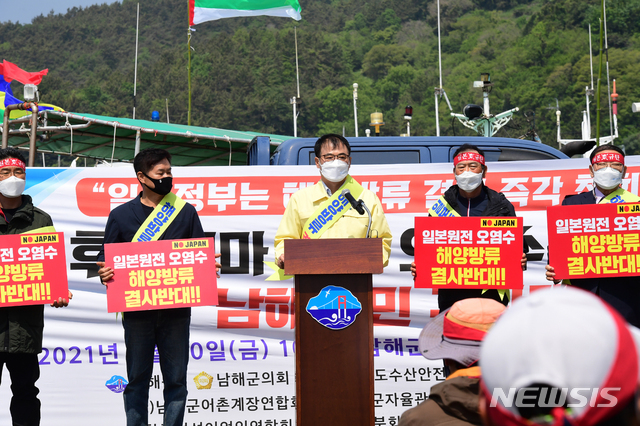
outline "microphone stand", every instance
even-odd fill
[[[358,203],[364,208],[367,213],[369,218],[367,230],[366,238],[370,238],[370,233],[372,220],[372,216],[370,211],[367,207],[362,200],[358,200]]]
[[[372,216],[370,211],[365,204],[362,199],[356,201],[349,190],[350,189],[343,189],[342,194],[349,202],[354,209],[361,215],[363,215],[365,210],[366,210],[369,220],[367,229],[366,238],[370,238],[370,233],[372,221]]]

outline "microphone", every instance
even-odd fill
[[[363,215],[365,211],[364,210],[362,206],[361,201],[356,201],[354,197],[351,194],[349,189],[344,189],[341,193],[349,202],[354,209],[361,215]]]
[[[357,212],[361,215],[363,215],[366,209],[369,218],[368,223],[366,238],[370,238],[370,233],[372,220],[372,216],[370,210],[366,206],[362,200],[356,201],[348,189],[344,189],[341,194],[349,201],[352,207],[356,209]]]

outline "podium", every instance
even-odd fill
[[[383,273],[382,239],[354,239],[285,240],[285,275],[295,275],[295,333],[297,426],[358,426],[374,426],[374,377],[373,352],[372,274]],[[306,309],[311,299],[316,297],[328,286],[341,287],[351,292],[361,304],[361,311],[350,325],[338,330],[328,328],[315,319]]]

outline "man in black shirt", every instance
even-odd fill
[[[40,390],[35,385],[40,375],[38,355],[42,350],[44,319],[44,305],[18,306],[0,307],[0,379],[5,364],[10,375],[12,395],[10,407],[11,418],[14,425],[33,426],[39,425],[41,404],[37,396]],[[31,197],[23,193],[26,183],[26,169],[25,160],[21,153],[15,148],[0,149],[0,235],[55,232],[51,217],[44,211],[34,206]],[[57,308],[67,306],[72,296],[70,291],[67,298],[59,298],[50,305]]]
[[[514,207],[503,194],[486,187],[483,182],[487,171],[483,150],[473,145],[464,144],[454,152],[454,166],[453,171],[457,184],[450,187],[443,195],[429,210],[429,216],[446,217],[512,216],[516,216]],[[438,294],[438,304],[440,312],[450,307],[456,302],[463,299],[483,297],[493,299],[507,305],[509,301],[508,292],[495,290],[463,289],[439,289]],[[525,242],[523,249],[522,262],[522,270],[526,269],[526,253],[528,249]],[[416,275],[416,265],[413,261],[411,269],[414,280]]]
[[[149,385],[153,368],[154,349],[157,345],[164,386],[164,426],[177,426],[183,424],[187,392],[186,378],[189,355],[189,332],[191,308],[175,308],[158,310],[127,312],[123,313],[123,325],[125,333],[126,357],[128,383],[123,394],[127,421],[127,426],[147,426]],[[145,149],[134,158],[134,170],[143,190],[137,198],[116,208],[110,213],[105,230],[104,244],[138,241],[201,238],[205,236],[200,220],[194,207],[171,194],[172,185],[171,156],[167,151],[159,149]],[[144,223],[157,207],[156,215],[164,205],[170,206],[165,212],[171,212],[170,221],[159,226]],[[113,269],[104,265],[104,245],[98,256],[99,275],[105,286],[114,275]]]
[[[589,168],[590,173],[593,178],[593,189],[579,194],[568,195],[562,200],[562,205],[584,205],[586,209],[595,204],[620,203],[638,203],[640,199],[637,195],[625,190],[621,187],[622,179],[626,176],[625,155],[620,147],[613,145],[601,145],[592,151],[590,155],[591,164]],[[603,277],[565,280],[565,283],[591,292],[599,296],[613,307],[631,324],[636,327],[640,327],[640,287],[637,283],[638,277],[617,277]],[[560,280],[555,280],[555,268],[551,265],[546,265],[546,279],[558,284]]]

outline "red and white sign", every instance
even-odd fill
[[[486,289],[495,289],[502,290],[523,288],[523,281],[521,263],[523,244],[522,219],[517,217],[415,217],[415,259],[417,272],[415,288]]]
[[[217,305],[217,290],[215,268],[214,243],[212,238],[181,240],[164,240],[148,242],[105,244],[106,265],[114,270],[113,280],[108,282],[107,294],[108,312],[121,312],[198,306]]]
[[[47,304],[52,302],[60,297],[67,298],[68,292],[67,271],[63,233],[43,233],[39,234],[5,235],[0,237],[0,307]]]
[[[193,205],[201,216],[282,215],[291,195],[298,190],[315,184],[319,180],[318,175],[310,176],[269,176],[268,180],[264,176],[174,177],[174,193]],[[564,196],[580,193],[593,188],[592,179],[587,170],[519,170],[500,171],[492,164],[492,171],[487,174],[486,185],[496,191],[504,193],[518,211],[534,211],[560,204]],[[354,178],[364,187],[378,196],[386,213],[423,213],[454,183],[453,172],[422,174],[401,174],[397,172],[383,175],[353,174]],[[109,177],[95,178],[81,178],[75,188],[78,207],[81,213],[90,217],[107,217],[112,209],[135,198],[141,190],[136,178]],[[636,194],[640,188],[640,167],[629,166],[622,187]]]
[[[547,209],[547,224],[549,236],[549,264],[553,266],[558,279],[586,278],[621,276],[640,276],[640,204],[628,204],[608,204],[565,206],[555,206]]]

